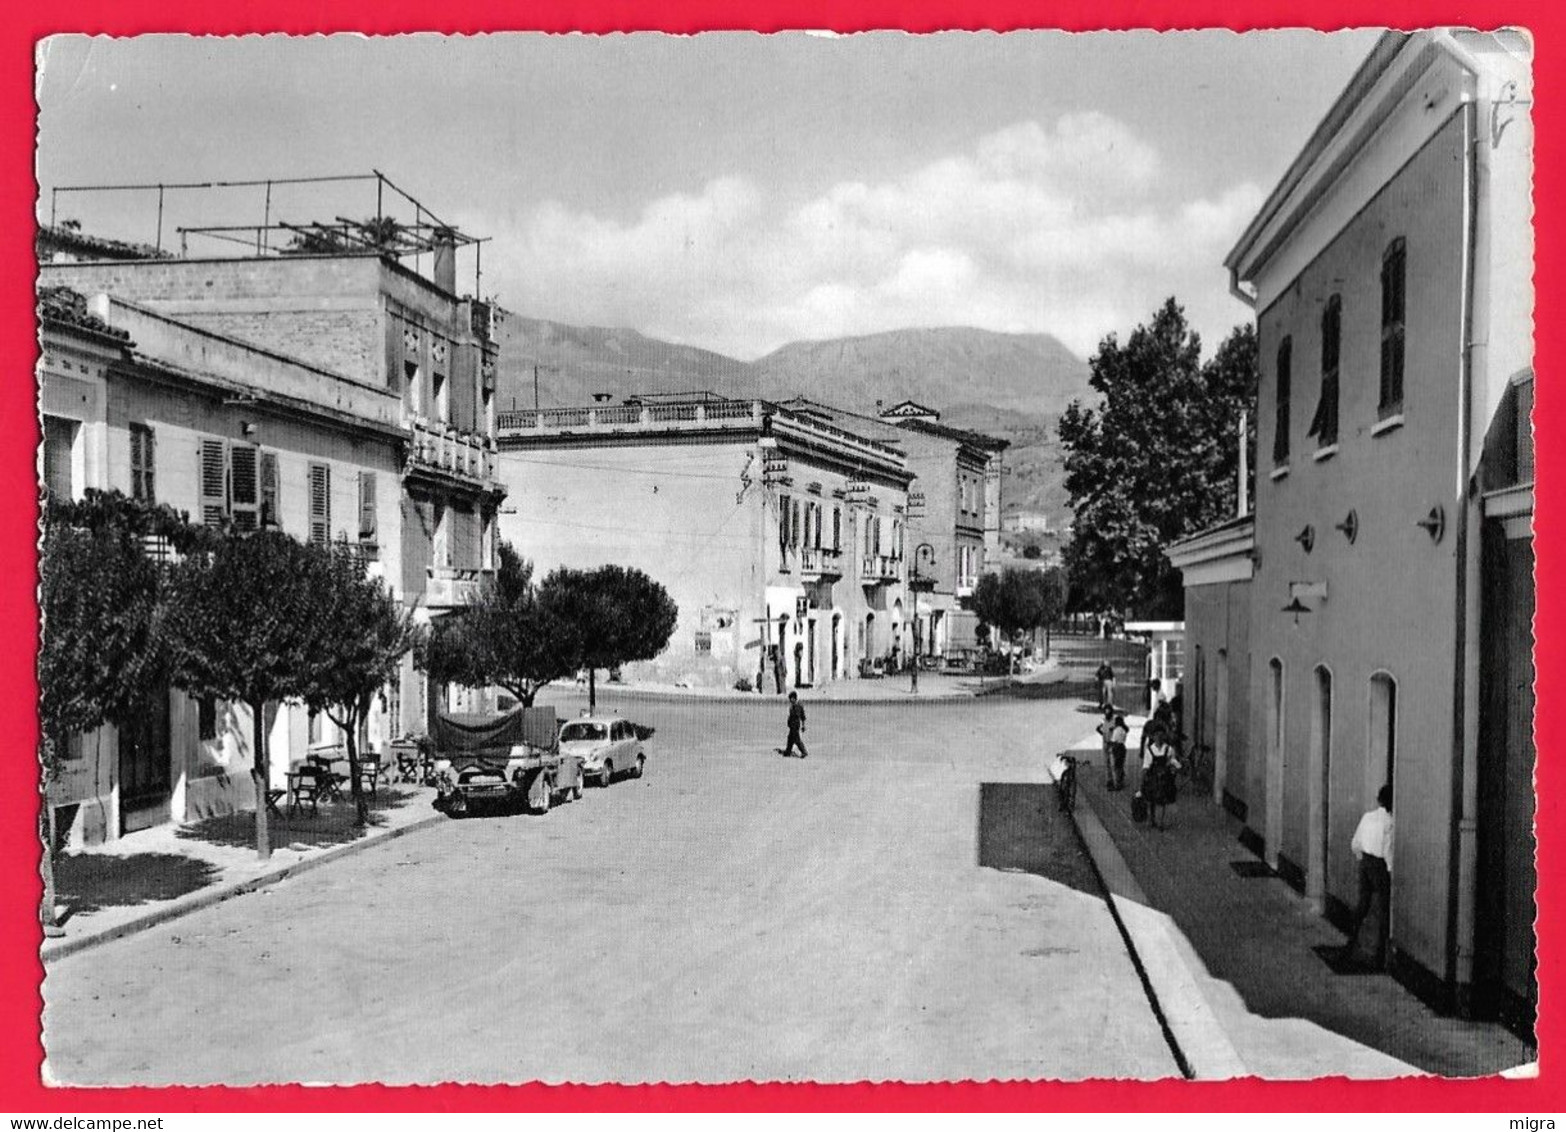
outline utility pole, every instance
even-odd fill
[[[533,368],[534,374],[535,412],[539,410],[540,406],[539,399],[539,365],[535,363]]]

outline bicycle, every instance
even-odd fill
[[[1077,758],[1064,754],[1060,759],[1064,766],[1056,781],[1058,803],[1061,812],[1068,813],[1073,811],[1077,793]]]

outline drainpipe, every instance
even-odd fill
[[[1475,341],[1476,327],[1477,254],[1480,235],[1481,141],[1477,128],[1478,95],[1465,104],[1463,112],[1464,175],[1463,202],[1464,237],[1462,270],[1459,428],[1455,518],[1455,578],[1452,761],[1452,829],[1449,859],[1447,926],[1447,976],[1458,1012],[1467,1014],[1473,977],[1477,856],[1477,652],[1478,573],[1473,525],[1470,519],[1475,355],[1484,345]]]

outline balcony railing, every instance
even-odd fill
[[[465,607],[477,601],[494,572],[490,570],[431,566],[426,568],[425,605],[431,609],[449,609]]]
[[[807,547],[800,550],[800,568],[802,575],[831,576],[842,576],[842,551],[829,548],[819,548]]]
[[[868,582],[881,582],[898,580],[901,576],[902,559],[887,555],[863,555],[861,561],[861,580]]]
[[[427,468],[469,480],[485,482],[494,480],[496,473],[495,456],[487,439],[476,434],[460,431],[441,425],[415,421],[410,423],[412,438],[409,451],[409,466]]]
[[[746,400],[686,403],[627,405],[523,411],[508,410],[497,414],[497,429],[524,435],[585,431],[597,432],[631,428],[659,431],[678,431],[715,425],[726,428],[759,428],[763,417],[763,402]]]

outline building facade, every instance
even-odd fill
[[[999,554],[1000,489],[1006,441],[940,424],[938,412],[907,400],[871,418],[800,397],[784,403],[791,409],[869,436],[902,452],[914,477],[910,487],[909,531],[910,579],[918,597],[903,654],[935,658],[977,646],[977,617],[964,608],[987,564]]]
[[[767,402],[704,398],[499,414],[500,472],[511,500],[500,516],[501,535],[542,575],[556,567],[589,568],[612,563],[639,568],[670,591],[680,615],[668,648],[655,660],[627,667],[628,678],[722,688],[761,677],[766,689],[816,687],[857,676],[904,644],[910,611],[906,589],[908,466],[896,449]]]
[[[1432,1000],[1455,1007],[1490,1006],[1527,1018],[1537,997],[1533,973],[1531,439],[1527,422],[1532,388],[1531,75],[1527,40],[1515,35],[1436,31],[1384,36],[1227,258],[1234,288],[1256,306],[1260,349],[1259,463],[1254,513],[1181,543],[1170,556],[1186,573],[1188,634],[1193,652],[1186,690],[1215,749],[1220,791],[1263,847],[1269,863],[1342,923],[1357,894],[1350,835],[1382,784],[1393,785],[1397,835],[1392,903],[1393,971]]]
[[[42,348],[39,373],[42,420],[42,481],[50,498],[80,498],[87,489],[115,490],[143,502],[166,504],[200,522],[243,530],[280,529],[302,540],[347,542],[358,549],[375,575],[396,569],[401,556],[398,498],[404,440],[396,397],[101,294],[90,301],[66,288],[41,293]],[[66,844],[96,843],[157,824],[198,819],[253,806],[251,725],[245,705],[198,701],[168,687],[152,697],[152,708],[135,729],[105,727],[67,742],[62,772],[50,786],[58,836]],[[312,737],[312,722],[302,708],[279,709],[271,730],[277,786],[288,769],[287,751],[303,752]],[[387,739],[391,724],[379,711],[370,718],[367,738],[377,744]]]
[[[428,279],[389,255],[353,251],[232,258],[65,259],[49,239],[40,242],[41,285],[66,285],[86,295],[102,295],[250,349],[254,357],[292,361],[316,373],[339,400],[372,394],[389,406],[400,443],[398,463],[375,488],[396,511],[376,532],[396,530],[395,557],[381,557],[389,587],[422,618],[439,616],[473,600],[484,577],[493,571],[498,506],[505,492],[496,476],[494,389],[498,350],[491,305],[456,294],[455,244],[437,241]],[[442,705],[408,658],[392,706],[397,734],[422,734],[430,712]],[[339,537],[353,525],[354,517],[384,505],[367,495],[341,510],[318,512],[312,522]]]

